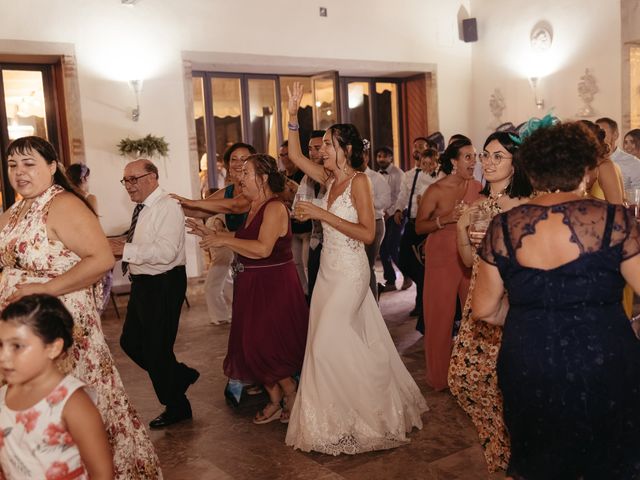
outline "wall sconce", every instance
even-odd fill
[[[136,99],[136,106],[131,113],[131,117],[133,121],[138,121],[140,115],[139,94],[141,93],[142,89],[143,80],[129,80],[129,84],[135,95]]]
[[[537,88],[539,80],[539,78],[537,77],[529,77],[529,82],[533,91],[534,95],[534,99],[536,107],[540,110],[544,108],[544,101],[543,99],[538,97],[538,92]]]

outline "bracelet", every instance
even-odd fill
[[[292,131],[298,131],[299,129],[300,128],[298,123],[294,123],[288,122],[288,129]]]
[[[438,229],[443,229],[444,227],[440,222],[440,218],[438,215],[435,220],[436,222],[436,226],[437,224]]]

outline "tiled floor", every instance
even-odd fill
[[[375,480],[404,479],[471,479],[503,478],[503,475],[488,475],[476,434],[469,419],[457,405],[449,393],[435,393],[425,385],[422,337],[414,329],[415,320],[406,316],[413,306],[414,288],[404,292],[390,292],[382,295],[381,308],[395,342],[407,366],[425,395],[430,409],[424,416],[424,429],[410,434],[411,444],[392,450],[351,456],[330,457],[325,455],[300,453],[284,445],[286,426],[276,422],[256,427],[251,421],[261,399],[235,410],[226,405],[222,394],[226,381],[221,368],[226,349],[229,326],[209,325],[200,285],[192,284],[189,293],[191,309],[184,308],[175,351],[178,359],[201,371],[200,380],[188,391],[194,413],[194,420],[150,433],[162,463],[165,478],[169,480],[280,480],[319,480],[358,479]],[[113,308],[108,308],[103,321],[105,332],[130,396],[146,423],[161,412],[148,377],[123,354],[118,344],[121,322],[116,318]]]

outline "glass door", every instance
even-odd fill
[[[333,124],[340,122],[340,96],[338,80],[338,72],[332,71],[312,76],[311,78],[313,97],[314,123],[314,128],[325,130]]]
[[[46,139],[52,143],[58,153],[61,162],[65,163],[60,146],[58,123],[58,117],[53,69],[53,65],[40,65],[0,63],[0,147],[2,151],[2,181],[0,185],[2,202],[0,209],[3,211],[13,203],[15,198],[7,178],[6,159],[4,154],[10,142],[18,138],[35,135]]]

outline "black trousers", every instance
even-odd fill
[[[374,241],[371,244],[365,245],[365,251],[368,259],[370,270],[370,288],[375,299],[378,301],[379,295],[374,267],[375,267],[375,262],[380,251],[381,244],[385,235],[385,221],[381,217],[380,219],[376,219],[375,226],[376,224]]]
[[[420,317],[422,317],[423,294],[424,274],[424,266],[418,260],[414,251],[414,246],[426,236],[418,235],[415,231],[415,219],[409,219],[406,224],[400,241],[399,258],[399,266],[403,273],[413,280],[416,285],[416,307],[420,313]]]
[[[187,401],[185,393],[192,379],[193,369],[177,361],[173,349],[178,329],[181,307],[185,297],[187,282],[185,266],[178,266],[167,272],[156,275],[132,275],[131,292],[127,308],[127,313],[120,340],[120,344],[125,353],[142,368],[148,372],[158,399],[164,405],[170,408],[181,408]]]
[[[316,281],[320,266],[320,260],[322,248],[322,242],[315,249],[309,248],[309,252],[307,268],[308,282],[308,297],[310,302],[312,294]]]

